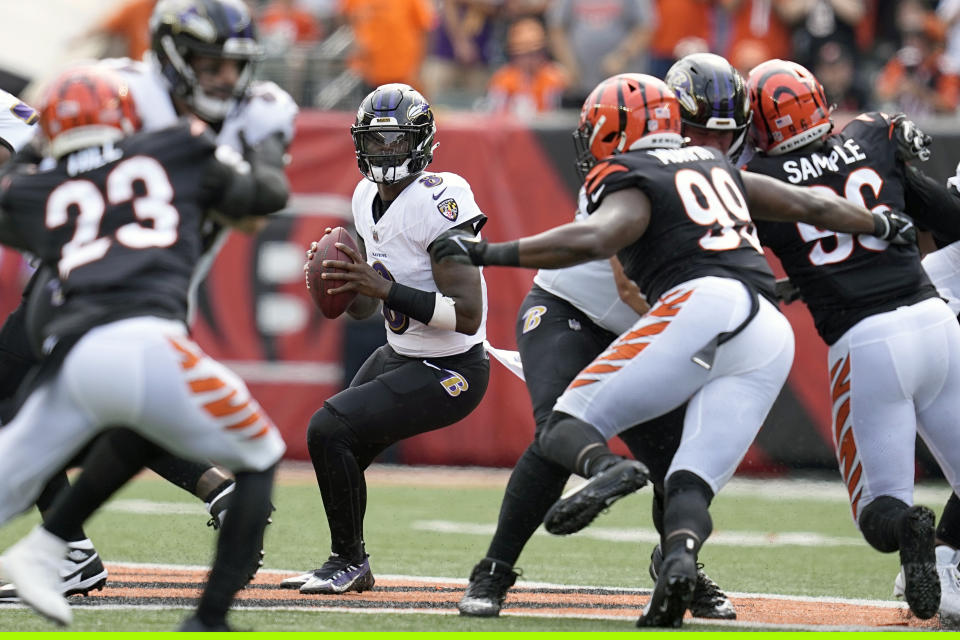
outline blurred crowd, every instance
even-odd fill
[[[413,84],[438,105],[528,116],[565,108],[579,108],[589,89],[608,76],[628,70],[662,77],[675,60],[692,52],[709,51],[725,56],[744,73],[768,58],[792,59],[813,70],[838,108],[853,111],[876,108],[907,112],[913,117],[956,114],[960,101],[960,0],[245,0],[259,19],[260,36],[268,54],[260,73],[280,83],[304,106],[336,107],[382,83],[395,81]],[[147,48],[146,22],[156,0],[127,0],[88,33],[111,37],[117,47],[110,53],[140,57]]]

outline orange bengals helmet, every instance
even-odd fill
[[[131,92],[122,78],[112,71],[97,66],[80,66],[65,71],[48,85],[40,104],[40,124],[49,144],[49,152],[56,158],[83,148],[102,145],[119,139],[139,129],[141,124]]]
[[[751,71],[747,83],[753,114],[753,124],[751,136],[755,145],[762,151],[770,155],[780,155],[804,146],[827,135],[833,128],[828,105],[823,87],[811,72],[797,63],[776,59],[760,63]]]
[[[573,135],[577,153],[576,168],[583,179],[597,161],[614,154],[635,149],[661,147],[679,148],[683,143],[679,107],[675,93],[661,80],[645,74],[626,73],[611,77],[601,82],[586,99],[581,111],[578,128]]]

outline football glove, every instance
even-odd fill
[[[799,290],[788,278],[784,277],[785,278],[780,278],[775,281],[775,295],[786,305],[803,298]]]
[[[894,139],[897,144],[897,155],[900,160],[907,161],[918,159],[922,161],[927,161],[931,155],[932,138],[917,127],[915,123],[902,113],[898,113],[891,119],[891,123],[894,127]]]
[[[483,259],[488,243],[478,237],[460,229],[451,229],[440,234],[430,246],[429,251],[434,261],[440,263],[447,260],[470,265],[484,265]]]
[[[873,235],[894,244],[917,244],[917,230],[911,218],[904,213],[893,210],[873,212],[875,228]]]

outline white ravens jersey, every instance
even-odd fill
[[[37,112],[14,96],[0,89],[0,144],[9,149],[11,153],[16,152],[34,137],[37,128],[35,125],[39,118]]]
[[[637,313],[620,300],[611,266],[608,260],[599,260],[561,269],[542,269],[538,271],[533,282],[546,291],[567,301],[586,315],[597,325],[616,334],[621,334],[633,325],[638,319]],[[575,218],[581,219],[587,216],[585,208],[585,193],[582,187],[579,194],[579,206]]]
[[[225,118],[217,137],[218,142],[243,152],[239,134],[241,131],[248,144],[253,145],[274,133],[280,132],[287,143],[291,142],[294,130],[294,120],[298,111],[296,103],[289,94],[272,82],[255,82],[250,85],[245,96]],[[120,74],[128,84],[133,95],[144,130],[155,130],[172,126],[178,118],[167,84],[152,61],[137,61],[127,58],[106,59],[99,62]]]
[[[217,137],[217,142],[243,153],[240,132],[249,145],[253,145],[275,133],[282,133],[285,143],[291,143],[294,132],[294,121],[299,108],[289,94],[272,82],[253,82],[244,96],[225,118]],[[127,58],[104,59],[100,63],[118,73],[130,87],[144,130],[156,130],[173,126],[179,117],[175,109],[168,85],[150,56],[146,61],[138,61]],[[196,266],[189,293],[190,322],[192,319],[197,288],[207,275],[217,254],[229,237],[226,229],[215,230],[217,235]]]
[[[433,277],[428,246],[443,232],[473,220],[475,231],[485,218],[477,204],[469,184],[461,176],[451,173],[432,173],[424,172],[402,191],[376,223],[373,217],[373,203],[378,191],[376,184],[365,179],[360,181],[353,195],[352,208],[357,232],[365,244],[368,263],[384,277],[410,287],[430,292],[439,292]],[[429,326],[402,314],[383,307],[389,345],[399,354],[411,357],[439,357],[463,353],[486,338],[487,295],[485,282],[481,272],[482,302],[482,320],[477,333],[468,336],[454,331]]]

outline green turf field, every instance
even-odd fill
[[[728,592],[761,593],[889,600],[898,565],[896,554],[878,554],[861,541],[851,521],[843,487],[837,482],[800,483],[737,480],[715,500],[712,512],[716,531],[700,555],[708,573]],[[498,512],[506,475],[472,486],[458,480],[425,487],[414,475],[408,484],[371,481],[366,524],[367,547],[375,574],[466,578],[475,562],[484,555]],[[89,523],[87,531],[105,561],[206,566],[211,557],[215,535],[199,502],[163,481],[147,475],[127,487]],[[520,559],[524,581],[639,588],[652,587],[646,570],[655,533],[650,522],[650,490],[645,490],[618,503],[584,532],[567,538],[551,537],[540,529]],[[241,611],[231,614],[231,623],[240,629],[306,631],[629,631],[633,623],[620,620],[547,619],[506,616],[493,620],[465,619],[452,615],[285,611]],[[266,568],[303,571],[321,565],[328,553],[328,536],[318,491],[303,474],[279,483],[275,496],[277,510],[267,536]],[[74,631],[168,631],[187,615],[185,610],[103,610],[75,608]],[[56,628],[23,608],[0,607],[0,631],[48,631]],[[0,530],[0,546],[5,548],[28,531],[38,518],[32,512]],[[945,485],[923,486],[917,498],[939,512],[950,491]],[[717,628],[701,624],[688,626],[692,630]]]

